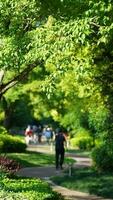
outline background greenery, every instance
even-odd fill
[[[101,145],[101,150],[106,144],[107,154],[112,157],[113,147],[112,146],[113,132],[113,103],[112,99],[113,95],[113,49],[112,45],[113,25],[113,11],[112,0],[101,0],[97,1],[89,0],[82,1],[74,0],[50,0],[46,1],[38,0],[25,0],[21,1],[13,0],[1,0],[0,6],[1,10],[0,25],[0,98],[1,102],[0,107],[0,125],[5,126],[8,131],[13,128],[19,127],[19,130],[24,130],[27,124],[31,123],[59,125],[68,130],[71,138],[75,138],[77,132],[81,132],[81,127],[85,133],[87,132],[93,141],[93,145],[88,143],[88,149],[96,145]],[[95,150],[95,154],[99,151]],[[100,164],[99,168],[103,168]],[[87,148],[86,142],[84,142],[86,147]]]

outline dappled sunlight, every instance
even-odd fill
[[[32,152],[28,152],[26,153],[15,153],[17,154],[13,153],[7,154],[7,156],[13,158],[19,162],[23,167],[32,167],[46,165],[50,165],[54,164],[54,156],[52,155],[40,153]]]

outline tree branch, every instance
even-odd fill
[[[43,65],[43,61],[40,61],[38,60],[33,63],[32,64],[28,64],[28,66],[21,72],[16,76],[6,83],[4,85],[3,82],[0,86],[0,99],[4,93],[8,90],[14,86],[19,82],[20,82],[26,78],[27,76],[28,78],[29,73],[36,67],[38,66],[36,65]]]
[[[96,22],[90,22],[90,24],[99,28],[100,26],[101,25],[94,23]]]

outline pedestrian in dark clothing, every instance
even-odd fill
[[[56,160],[56,169],[63,169],[64,156],[65,152],[64,144],[66,141],[65,136],[64,136],[62,131],[60,129],[59,131],[56,135],[55,140],[55,150],[56,156],[55,154]]]
[[[38,142],[41,143],[42,141],[41,142],[42,136],[42,128],[39,124],[37,131],[38,135]]]

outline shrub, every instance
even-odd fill
[[[15,161],[15,160],[7,158],[6,156],[0,156],[0,166],[1,170],[10,173],[8,174],[13,174],[19,170],[20,168],[20,164]]]
[[[93,165],[98,171],[113,171],[113,149],[110,149],[108,144],[103,144],[105,143],[101,144],[100,146],[94,148],[91,155],[92,155]]]
[[[99,138],[95,139],[95,146],[98,147],[103,143],[103,140],[101,139],[97,139]]]
[[[1,152],[24,152],[26,148],[26,144],[21,141],[22,140],[13,136],[7,135],[9,134],[5,135],[0,134],[0,142],[1,140],[0,144],[0,148]]]
[[[71,139],[71,144],[73,147],[77,147],[82,150],[88,150],[93,149],[91,148],[95,145],[93,145],[93,141],[91,137],[78,137],[80,138],[75,138]]]
[[[0,126],[0,134],[8,134],[6,129],[2,126]]]
[[[64,199],[61,194],[55,193],[57,192],[52,191],[52,188],[45,182],[39,179],[25,178],[16,177],[14,178],[13,179],[4,177],[4,175],[2,175],[1,177],[0,175],[1,180],[0,178],[0,199],[9,200],[21,200],[19,199],[26,200],[62,200]]]
[[[72,140],[70,141],[72,146],[74,147],[78,147],[80,149],[84,150],[88,150],[92,149],[93,146],[94,148],[94,143],[93,139],[90,135],[90,132],[84,129],[80,129],[77,133],[74,138],[70,139]]]
[[[3,141],[0,141],[0,152],[2,152],[4,144]]]

